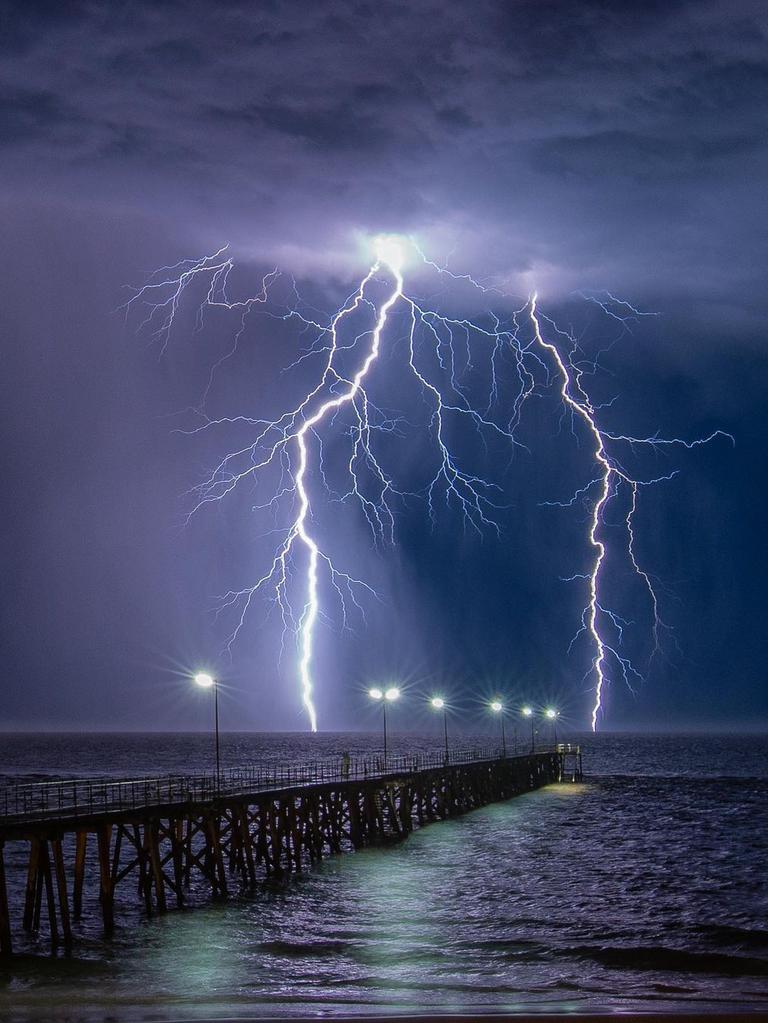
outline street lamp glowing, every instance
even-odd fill
[[[386,770],[387,752],[387,716],[386,712],[387,704],[395,701],[400,697],[400,692],[399,688],[393,686],[383,690],[379,687],[373,687],[368,690],[369,697],[373,700],[381,703],[383,715],[384,758],[384,765]]]
[[[535,734],[534,711],[530,705],[524,705],[521,710],[522,715],[530,721],[530,751],[533,755],[535,751]]]
[[[504,711],[504,706],[500,700],[497,699],[490,702],[489,707],[492,712],[500,716],[502,744],[502,755],[506,758],[506,746],[505,727],[503,711]]]
[[[545,717],[552,723],[552,727],[555,744],[558,742],[557,731],[557,720],[559,716],[559,711],[554,708],[547,708],[545,711]]]
[[[445,700],[439,696],[435,696],[430,699],[430,706],[435,710],[442,711],[443,715],[444,737],[444,753],[446,766],[449,761],[448,728],[447,721],[447,710]]]
[[[218,682],[213,676],[206,672],[198,672],[192,677],[195,684],[204,689],[213,689],[214,701],[215,756],[216,766],[216,785],[217,795],[220,788],[221,781],[220,760],[219,725],[218,698]]]

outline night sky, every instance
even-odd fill
[[[267,551],[247,492],[184,523],[192,489],[228,448],[226,434],[187,434],[212,364],[230,348],[238,317],[213,314],[196,333],[193,307],[185,311],[165,353],[119,308],[152,269],[231,245],[238,297],[258,289],[263,273],[277,265],[295,276],[300,293],[327,317],[367,270],[366,239],[382,231],[415,235],[428,256],[522,298],[535,288],[551,314],[575,330],[592,356],[605,348],[593,385],[609,430],[694,438],[722,428],[736,440],[658,456],[657,465],[681,475],[641,497],[637,545],[660,587],[666,646],[633,696],[617,681],[608,696],[605,728],[742,727],[768,724],[765,676],[766,324],[766,171],[768,167],[768,14],[759,2],[527,3],[36,3],[0,3],[0,208],[3,224],[0,282],[2,473],[2,728],[194,729],[208,727],[210,702],[188,684],[188,672],[205,665],[221,677],[223,727],[303,729],[291,640],[278,667],[279,627],[267,604],[255,605],[229,660],[222,652],[229,624],[213,614],[217,595],[249,583]],[[342,632],[332,607],[318,634],[316,679],[321,728],[371,728],[378,720],[363,695],[367,685],[393,679],[414,687],[409,698],[438,689],[451,696],[468,728],[481,721],[484,697],[557,702],[571,728],[585,728],[590,702],[589,647],[567,648],[578,625],[583,589],[560,578],[585,570],[585,509],[570,516],[540,506],[589,480],[589,462],[546,394],[530,408],[520,439],[527,445],[503,472],[506,509],[501,540],[473,538],[447,513],[432,531],[418,501],[401,510],[395,551],[374,552],[360,517],[325,514],[327,542],[382,593],[351,632]],[[281,373],[300,351],[301,338],[280,321],[256,317],[210,395],[214,415],[278,415],[305,378]],[[618,331],[575,293],[605,288],[656,314]],[[649,661],[647,608],[614,577],[611,592],[635,623],[629,647],[641,668]],[[423,712],[402,712],[401,725],[424,723]],[[401,455],[406,476],[417,454]],[[458,438],[460,457],[477,454]]]

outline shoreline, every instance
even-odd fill
[[[742,1006],[732,1011],[718,1007],[708,1008],[681,1005],[679,1009],[654,1010],[610,1008],[585,1011],[564,1009],[556,1011],[544,1006],[540,1012],[530,1006],[520,1011],[505,1011],[453,1012],[427,1011],[423,1012],[388,1010],[378,1007],[369,1012],[338,1013],[318,1007],[315,1012],[275,1013],[275,1003],[270,1008],[270,1014],[261,1014],[231,1006],[218,1012],[210,1004],[199,1013],[189,1014],[189,1007],[156,1004],[151,1008],[142,1001],[83,1005],[68,998],[59,1002],[13,1007],[3,1013],[2,1018],[10,1023],[25,1023],[44,1018],[54,1023],[122,1023],[238,1023],[393,1023],[564,1023],[605,1023],[610,1020],[626,1023],[691,1023],[698,1020],[708,1023],[768,1023],[768,1007],[751,1009]]]
[[[619,1009],[585,1013],[563,1011],[556,1014],[550,1011],[511,1013],[426,1013],[422,1014],[376,1013],[360,1015],[339,1016],[321,1012],[308,1016],[267,1016],[247,1015],[172,1017],[145,1017],[146,1023],[316,1023],[321,1020],[331,1023],[484,1023],[488,1021],[499,1023],[562,1023],[566,1020],[570,1023],[604,1023],[611,1019],[626,1023],[692,1023],[698,1019],[709,1023],[768,1023],[768,1010],[739,1010],[735,1012],[690,1010],[657,1012],[652,1010],[647,1012],[635,1010],[627,1012]]]
[[[482,1023],[489,1020],[501,1023],[561,1023],[566,1019],[571,1023],[604,1023],[610,1019],[620,1020],[620,1023],[678,1023],[682,1020],[690,1022],[700,1019],[709,1023],[768,1023],[768,1010],[739,1010],[735,1012],[688,1010],[670,1012],[642,1011],[634,1010],[627,1012],[619,1009],[585,1013],[564,1011],[557,1013],[546,1011],[541,1012],[501,1013],[490,1012],[473,1014],[431,1013],[418,1014],[376,1013],[362,1015],[340,1016],[320,1012],[310,1016],[276,1016],[270,1017],[249,1015],[194,1017],[158,1017],[154,1020],[147,1019],[146,1023],[315,1023],[319,1020],[326,1020],[330,1023],[418,1023]]]

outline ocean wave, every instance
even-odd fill
[[[653,970],[686,973],[714,974],[737,977],[768,976],[768,959],[721,952],[693,951],[657,946],[611,947],[602,946],[596,947],[582,946],[571,950],[578,958],[589,960],[611,968],[642,970]]]
[[[716,942],[727,942],[734,945],[759,949],[768,948],[768,929],[755,927],[741,927],[732,925],[716,924],[701,924],[692,929],[696,932]]]

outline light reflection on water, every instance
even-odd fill
[[[442,823],[433,824],[400,845],[330,859],[285,885],[263,885],[255,894],[147,921],[127,918],[106,952],[95,931],[80,951],[91,958],[15,963],[4,988],[0,985],[0,1016],[14,1021],[42,1015],[55,1020],[62,1004],[78,1005],[74,1018],[118,1016],[125,1020],[247,1014],[278,1015],[376,1012],[768,1007],[768,780],[765,779],[766,740],[753,740],[754,769],[730,778],[734,762],[745,765],[749,756],[742,745],[720,747],[720,778],[709,756],[709,777],[689,776],[698,750],[678,740],[677,764],[667,756],[667,775],[632,776],[619,769],[581,785],[555,786]],[[636,745],[618,767],[644,759],[638,742],[649,745],[645,762],[662,761],[652,738],[632,740]]]

